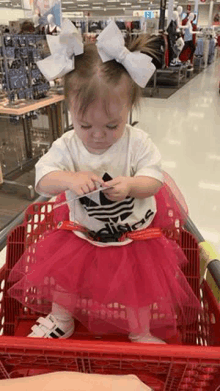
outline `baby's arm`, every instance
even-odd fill
[[[84,171],[80,172],[76,170],[74,159],[74,145],[71,144],[71,134],[64,134],[61,138],[57,139],[52,145],[48,152],[36,163],[36,171],[35,188],[38,193],[47,197],[51,197],[67,190],[73,191],[75,195],[82,195],[96,189],[96,182],[103,186],[103,179],[89,171]]]
[[[105,191],[105,196],[113,201],[122,201],[128,196],[141,199],[150,197],[154,195],[159,189],[162,185],[162,182],[157,179],[150,177],[145,176],[129,177],[125,177],[119,176],[110,181],[106,182],[105,185],[107,187],[114,187],[112,189]]]
[[[52,195],[55,195],[67,190],[73,191],[76,195],[82,195],[87,193],[96,189],[96,182],[103,186],[104,182],[101,178],[89,171],[80,172],[62,171],[53,171],[43,176],[38,185],[38,191],[41,193],[48,193]]]
[[[68,180],[70,180],[70,176],[75,173],[63,171],[54,171],[45,175],[38,183],[38,189],[39,193],[48,193],[52,195],[55,195],[67,190],[68,188]]]
[[[164,178],[163,177],[163,173],[161,167],[161,156],[159,151],[155,144],[153,143],[148,134],[142,131],[139,131],[138,136],[133,145],[132,154],[132,168],[134,175],[130,179],[130,191],[129,195],[135,198],[141,199],[150,197],[156,194],[163,185]]]
[[[136,129],[135,136],[132,141],[131,170],[134,174],[130,177],[117,177],[112,180],[105,183],[105,186],[114,186],[114,188],[105,192],[106,197],[113,201],[120,201],[124,199],[128,196],[135,198],[142,199],[155,195],[163,184],[163,174],[161,168],[161,156],[157,148],[145,132]]]
[[[137,177],[133,177],[129,178],[130,182],[130,189],[129,196],[141,199],[153,196],[155,194],[156,194],[163,184],[162,182],[161,182],[157,179],[151,177],[143,176],[135,176]]]

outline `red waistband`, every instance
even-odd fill
[[[127,238],[134,240],[143,240],[161,237],[163,234],[161,229],[159,228],[143,228],[145,229],[130,232],[122,233],[121,237],[117,240],[120,242],[124,241]],[[87,228],[73,222],[69,221],[63,221],[58,223],[57,228],[58,229],[76,231],[82,232],[87,234],[89,239],[93,241],[95,241],[93,237],[90,235],[90,231]]]

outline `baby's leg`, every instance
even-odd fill
[[[129,338],[132,342],[141,343],[156,343],[165,344],[165,342],[153,336],[150,332],[150,318],[151,316],[150,311],[150,307],[143,307],[138,310],[138,320],[137,317],[137,313],[131,308],[127,308],[127,313],[130,329],[134,329],[133,330],[142,328],[143,332],[141,333],[137,333],[133,332],[129,334]]]
[[[32,328],[32,333],[28,335],[28,337],[53,338],[68,338],[73,334],[74,330],[74,321],[72,315],[65,307],[61,306],[54,301],[52,304],[52,310],[50,314],[46,318],[40,317],[37,321],[38,325],[34,325]],[[56,297],[61,294],[66,295],[67,293],[60,286],[58,290],[54,294],[54,298],[56,301]]]

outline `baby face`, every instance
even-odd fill
[[[72,109],[71,112],[74,129],[76,133],[83,143],[85,147],[90,153],[97,154],[102,154],[118,140],[120,139],[124,132],[125,126],[126,125],[130,108],[129,107],[127,96],[118,90],[108,100],[108,111],[103,103],[103,99],[100,98],[88,106],[88,109],[83,117]]]

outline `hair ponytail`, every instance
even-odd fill
[[[152,36],[146,34],[142,34],[137,37],[133,38],[130,34],[125,37],[125,43],[128,50],[132,52],[135,51],[139,51],[149,56],[154,60],[152,61],[156,67],[160,67],[161,62],[162,64],[161,58],[161,54],[163,54],[161,51],[161,36],[152,35]]]

